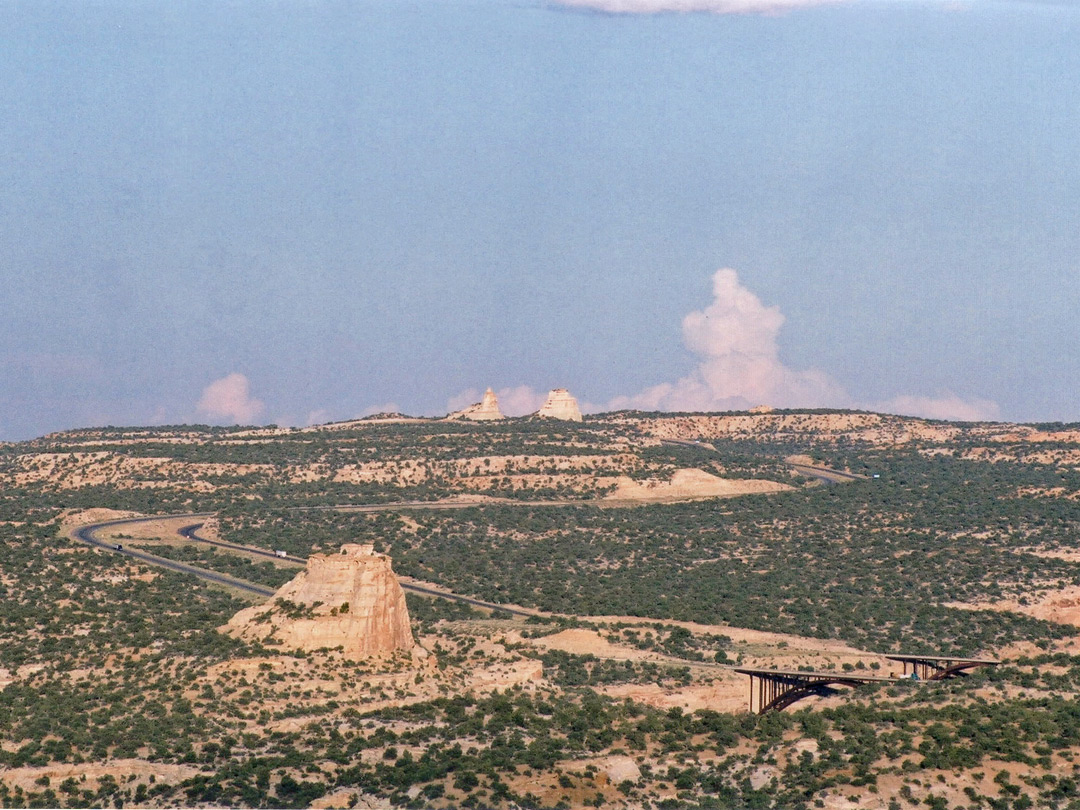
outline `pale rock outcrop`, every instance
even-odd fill
[[[761,479],[724,479],[698,469],[678,469],[669,481],[654,480],[636,481],[627,476],[616,477],[616,489],[606,496],[608,500],[638,501],[667,501],[779,492],[792,489],[790,485]]]
[[[455,420],[460,419],[475,421],[491,421],[500,420],[505,418],[499,409],[497,396],[489,386],[486,390],[481,402],[473,404],[461,410],[451,414],[446,418]]]
[[[306,569],[280,588],[268,603],[240,610],[226,625],[226,631],[244,638],[260,640],[269,636],[288,648],[308,651],[342,646],[345,656],[356,659],[413,650],[415,646],[403,591],[391,567],[391,560],[387,555],[376,553],[371,545],[345,544],[337,554],[317,554],[309,557]]]
[[[557,388],[550,391],[545,402],[536,415],[542,417],[571,421],[584,421],[576,399],[565,388]]]
[[[637,764],[631,757],[615,755],[608,758],[605,764],[604,770],[610,782],[617,785],[622,782],[628,780],[636,783],[641,777],[641,771]]]

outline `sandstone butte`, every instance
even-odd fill
[[[306,569],[280,588],[268,603],[240,610],[225,626],[226,632],[245,638],[260,640],[269,636],[288,648],[309,651],[342,646],[345,657],[356,659],[388,655],[400,651],[419,653],[412,635],[404,593],[392,569],[389,556],[375,552],[372,545],[345,544],[337,554],[317,554],[309,557]]]
[[[481,402],[470,405],[464,409],[450,414],[447,419],[463,419],[473,421],[492,421],[505,419],[499,408],[497,396],[489,386],[486,390]]]
[[[550,391],[544,404],[536,414],[540,417],[552,418],[569,421],[584,421],[576,399],[565,388],[557,388]]]

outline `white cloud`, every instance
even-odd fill
[[[538,411],[545,401],[548,393],[537,391],[526,385],[520,385],[516,387],[498,389],[496,393],[502,413],[507,416],[523,416]]]
[[[993,400],[976,399],[966,400],[950,392],[938,397],[933,397],[910,395],[901,395],[884,402],[873,405],[871,409],[879,412],[922,417],[933,419],[957,421],[993,421],[1000,418],[1000,408]]]
[[[309,412],[306,417],[304,424],[309,427],[318,424],[324,424],[331,421],[329,413],[326,409],[317,409]]]
[[[735,270],[724,267],[713,274],[713,301],[702,310],[691,312],[682,319],[683,343],[700,361],[691,373],[680,379],[651,386],[635,394],[618,396],[605,403],[582,402],[582,412],[593,413],[622,410],[705,412],[744,410],[760,405],[782,408],[851,408],[945,420],[986,421],[1001,418],[997,403],[984,399],[966,399],[949,391],[934,397],[909,393],[871,404],[856,401],[832,376],[818,369],[794,370],[783,363],[779,355],[778,336],[786,319],[777,306],[766,306],[752,291],[742,285]],[[509,417],[537,412],[547,395],[526,385],[496,390],[501,411]],[[447,412],[455,412],[481,400],[483,392],[472,387],[448,399]]]
[[[234,372],[206,386],[196,407],[199,414],[215,422],[226,422],[236,424],[253,424],[265,409],[263,402],[251,396],[249,381],[243,374]]]
[[[649,411],[705,411],[744,410],[757,405],[797,408],[826,407],[863,409],[946,420],[979,421],[997,419],[1000,412],[995,401],[963,398],[950,392],[938,396],[902,395],[875,404],[858,404],[828,373],[813,369],[797,372],[780,361],[777,339],[785,319],[777,306],[765,306],[755,294],[740,283],[736,270],[722,268],[713,275],[713,302],[702,311],[691,312],[682,320],[684,343],[701,360],[692,373],[678,380],[655,385],[631,396],[618,396],[603,406],[586,405],[587,412],[633,409]]]
[[[392,401],[366,407],[360,413],[360,418],[385,413],[400,413],[401,409],[399,405]]]
[[[702,12],[718,14],[752,14],[775,15],[799,8],[844,2],[844,0],[555,0],[560,4],[568,7],[592,9],[614,14],[650,14],[670,12],[683,13]]]
[[[706,309],[688,314],[682,322],[684,342],[701,360],[697,368],[689,375],[673,383],[662,383],[631,396],[617,397],[606,405],[609,410],[631,408],[643,410],[686,411],[738,410],[764,404],[780,407],[844,407],[849,399],[840,385],[825,373],[817,370],[795,371],[784,365],[779,358],[777,339],[784,317],[777,307],[765,307],[755,294],[741,284],[734,269],[720,269],[713,276],[713,301]]]

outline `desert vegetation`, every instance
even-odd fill
[[[1080,653],[1071,606],[1080,592],[1080,432],[1071,426],[960,425],[859,413],[777,412],[727,415],[612,414],[575,424],[515,420],[494,424],[360,422],[307,430],[183,427],[82,430],[0,447],[0,801],[5,807],[169,806],[662,807],[1080,807]],[[113,515],[214,512],[213,530],[224,540],[303,556],[365,542],[392,556],[398,574],[488,602],[538,609],[532,619],[414,595],[407,599],[416,637],[430,655],[422,665],[411,660],[349,661],[333,648],[301,653],[269,642],[240,642],[219,630],[251,597],[76,543],[66,534],[85,509],[84,522]],[[882,652],[996,656],[1005,663],[950,682],[867,686],[805,701],[782,713],[754,716],[726,701],[746,689],[728,664],[883,672]],[[604,500],[618,478],[665,480],[686,469],[786,484],[786,492],[631,506]],[[144,531],[117,542],[275,588],[297,569]],[[825,485],[790,468],[789,455],[857,475],[847,484]],[[455,502],[462,508],[347,511],[335,506]]]

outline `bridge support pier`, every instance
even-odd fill
[[[754,713],[761,714],[771,711],[778,711],[805,697],[823,692],[831,685],[854,686],[867,683],[892,682],[897,679],[884,677],[847,673],[786,671],[750,668],[736,668],[736,672],[748,675],[750,679],[749,710]]]

